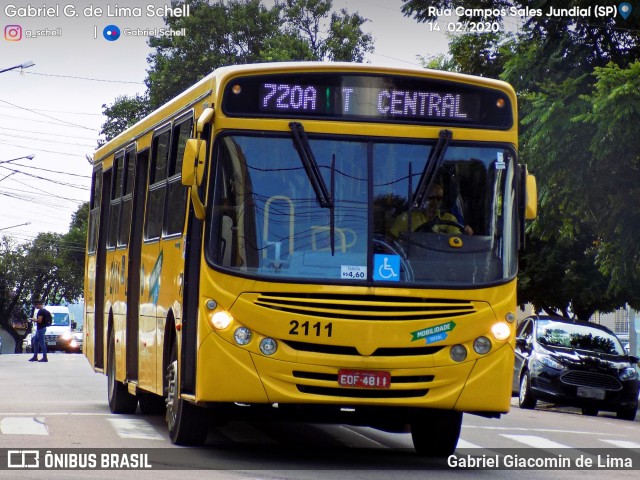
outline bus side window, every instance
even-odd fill
[[[145,240],[151,240],[159,239],[162,232],[163,218],[166,190],[167,164],[169,153],[170,131],[168,129],[154,136],[152,146],[152,153],[146,213],[145,224]]]

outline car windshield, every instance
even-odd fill
[[[513,278],[516,272],[516,155],[508,146],[449,142],[441,151],[440,160],[434,160],[437,140],[399,142],[373,138],[327,137],[310,136],[295,143],[292,135],[267,133],[261,135],[231,134],[219,137],[215,149],[217,167],[210,196],[213,206],[208,212],[207,259],[214,267],[230,270],[239,275],[286,281],[319,281],[323,283],[382,284],[391,282],[422,286],[455,286],[484,285]],[[433,197],[434,184],[438,189],[439,214],[442,223],[434,226],[425,224],[425,205]],[[473,234],[462,233],[466,225]]]
[[[52,313],[52,326],[68,326],[70,325],[69,314],[65,313]]]
[[[539,343],[546,346],[561,347],[615,355],[624,355],[624,351],[619,341],[614,335],[600,329],[588,326],[575,324],[571,324],[549,320],[538,320],[536,325],[536,338]]]

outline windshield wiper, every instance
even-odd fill
[[[333,200],[321,174],[316,160],[311,149],[306,133],[302,124],[298,122],[290,122],[289,126],[292,132],[294,145],[298,153],[310,182],[315,193],[317,201],[320,207],[325,208],[333,208]]]
[[[437,143],[431,152],[422,173],[410,206],[419,206],[424,203],[426,195],[429,191],[444,160],[445,154],[452,137],[452,132],[448,130],[441,130],[439,134],[439,138]]]
[[[316,199],[320,207],[330,209],[330,247],[332,257],[335,253],[335,211],[333,198],[335,194],[335,153],[332,157],[331,172],[331,191],[328,189],[320,172],[319,167],[312,150],[303,126],[300,122],[290,122],[289,126],[292,132],[293,141],[311,185],[316,195]]]

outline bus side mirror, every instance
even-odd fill
[[[190,187],[191,193],[191,202],[194,208],[194,214],[199,220],[203,220],[205,215],[205,205],[200,197],[200,193],[198,188],[202,183],[204,178],[207,147],[207,141],[201,137],[206,125],[213,119],[214,113],[214,109],[209,107],[204,109],[197,121],[195,138],[188,139],[185,146],[182,165],[181,179],[183,186]]]
[[[535,176],[531,174],[527,174],[526,179],[526,193],[525,216],[525,220],[534,220],[537,216],[537,184]]]
[[[198,138],[187,139],[182,165],[182,185],[189,187],[201,184],[204,176],[207,142]]]

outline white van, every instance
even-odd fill
[[[60,351],[69,351],[71,342],[74,338],[72,332],[76,324],[71,317],[68,306],[48,306],[43,307],[50,312],[52,316],[52,324],[46,327],[45,337],[47,352]],[[32,335],[35,335],[36,323],[34,320]],[[37,315],[37,308],[32,316]]]

